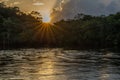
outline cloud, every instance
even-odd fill
[[[8,2],[10,0],[0,0],[0,3],[4,2]]]
[[[99,0],[99,2],[100,2],[107,6],[113,1],[115,0]]]
[[[19,2],[13,2],[13,5],[17,5],[21,3]]]
[[[57,21],[63,19],[63,18],[66,19],[73,18],[76,14],[81,13],[93,15],[97,16],[100,15],[106,15],[115,13],[120,11],[120,0],[64,0],[65,1],[60,3],[59,3],[61,8],[63,9],[61,11],[56,9],[52,11],[54,12],[51,13],[51,17],[53,18],[53,21]],[[60,0],[62,1],[64,1],[62,0]],[[62,5],[60,4],[62,3]]]
[[[0,2],[8,2],[10,0],[0,0]]]
[[[45,4],[40,2],[36,2],[34,3],[33,4],[33,5],[38,6],[45,5]]]
[[[59,0],[61,1],[58,0],[57,7],[56,7],[53,9],[60,10],[60,12],[63,8],[63,5],[67,3],[67,2],[71,0]]]

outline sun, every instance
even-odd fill
[[[43,15],[43,22],[48,23],[50,23],[51,19],[49,15],[45,15],[44,17]]]

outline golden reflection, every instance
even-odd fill
[[[48,76],[49,75],[53,75],[55,73],[54,66],[54,61],[53,63],[51,59],[48,59],[46,63],[45,61],[41,66],[40,65],[41,69],[39,69],[39,74]],[[43,59],[43,61],[44,61],[44,60]]]
[[[109,80],[110,76],[109,72],[107,71],[110,71],[109,66],[110,59],[108,59],[104,57],[101,59],[104,61],[108,61],[104,63],[101,65],[100,73],[101,75],[100,76],[100,80]],[[104,56],[108,57],[109,53],[105,54]]]
[[[110,75],[108,73],[108,67],[106,66],[102,68],[101,73],[100,80],[109,80]]]
[[[60,73],[63,73],[61,70],[56,67],[56,61],[55,63],[56,59],[55,61],[55,56],[53,52],[49,52],[45,54],[42,54],[48,58],[44,58],[40,60],[44,63],[38,66],[41,67],[37,70],[39,70],[38,74],[40,75],[39,78],[39,80],[61,80],[60,78],[61,77],[56,75],[59,74],[60,76]],[[67,80],[65,75],[64,79],[61,79],[63,80]],[[49,56],[49,54],[50,54],[50,55]]]

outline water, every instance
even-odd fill
[[[29,49],[25,50],[25,49],[23,50],[6,50],[0,51],[0,80],[120,80],[120,55],[110,52],[103,52],[105,53],[95,52],[82,51],[72,50],[52,49]]]

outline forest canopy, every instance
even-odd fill
[[[0,47],[1,49],[10,48],[20,48],[31,47],[35,48],[38,47],[43,47],[47,46],[52,47],[68,47],[73,48],[71,47],[78,48],[84,48],[88,49],[93,48],[119,48],[120,46],[120,12],[119,12],[115,14],[111,14],[108,16],[100,15],[102,16],[93,16],[80,13],[81,14],[75,13],[77,14],[73,19],[63,20],[58,21],[53,24],[47,23],[42,22],[42,18],[41,14],[35,11],[32,11],[32,12],[28,14],[21,11],[20,11],[18,7],[8,7],[2,3],[0,3]]]

